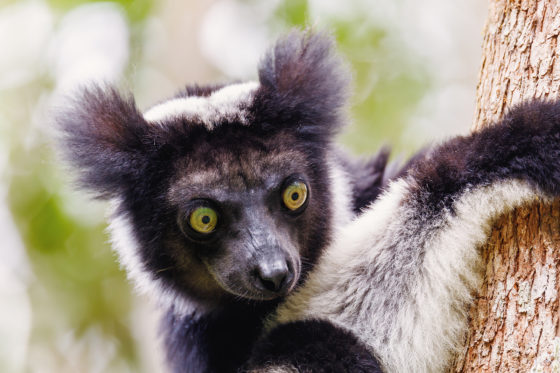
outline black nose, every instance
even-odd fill
[[[257,283],[257,287],[261,288],[261,290],[267,290],[274,293],[284,293],[289,287],[293,278],[293,274],[289,265],[285,260],[278,260],[270,263],[266,262],[260,263],[256,270]]]

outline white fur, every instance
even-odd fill
[[[226,86],[205,97],[201,96],[191,96],[172,99],[159,104],[149,109],[144,115],[144,119],[151,123],[161,123],[179,118],[191,119],[202,123],[210,130],[222,121],[226,120],[231,121],[237,121],[248,126],[247,112],[246,108],[252,102],[253,96],[259,85],[257,82],[245,82],[247,83],[234,84]]]
[[[329,171],[330,185],[332,185],[331,194],[331,205],[334,211],[332,226],[335,229],[340,229],[350,222],[353,216],[352,209],[352,199],[351,201],[352,194],[351,185],[349,181],[351,179],[347,173],[336,161],[331,159],[329,162]]]
[[[410,197],[411,180],[401,179],[393,184],[364,214],[347,226],[329,248],[309,277],[308,283],[279,308],[277,322],[317,318],[326,319],[350,330],[370,348],[388,372],[440,372],[444,370],[461,342],[466,325],[466,306],[471,300],[473,290],[479,282],[479,246],[485,242],[493,219],[504,212],[535,199],[538,192],[526,182],[512,180],[468,190],[456,199],[453,206],[455,214],[445,210],[440,221],[423,221],[417,218],[418,208]]]
[[[173,309],[177,315],[193,315],[193,317],[200,315],[206,312],[205,307],[187,299],[173,290],[163,285],[161,281],[153,276],[151,272],[147,271],[140,257],[140,246],[137,241],[132,230],[132,224],[127,216],[117,211],[120,203],[117,199],[110,202],[112,212],[108,218],[109,222],[108,231],[110,235],[112,247],[118,255],[120,264],[126,269],[128,279],[133,282],[137,291],[154,299],[165,309]]]
[[[273,365],[275,366],[271,366],[265,367],[261,369],[254,369],[249,371],[249,373],[301,373],[295,366],[291,365],[283,365],[281,366],[277,365]]]

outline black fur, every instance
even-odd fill
[[[418,202],[434,212],[453,208],[452,203],[460,193],[477,186],[483,186],[505,180],[516,179],[525,180],[545,193],[555,197],[560,191],[560,120],[560,104],[556,102],[535,101],[522,104],[511,109],[501,121],[470,135],[457,137],[450,140],[435,148],[411,168],[410,175],[416,180]]]
[[[258,73],[261,86],[256,96],[252,110],[255,120],[265,128],[276,127],[278,122],[296,129],[302,137],[320,136],[329,141],[332,140],[332,135],[346,122],[343,111],[346,107],[350,77],[344,63],[338,55],[334,53],[333,39],[321,33],[301,32],[296,30],[291,32],[277,42],[274,47],[267,52],[260,64]]]
[[[357,339],[353,334],[325,321],[315,320],[309,321],[300,321],[286,324],[272,331],[265,339],[258,342],[251,358],[248,362],[249,367],[260,366],[265,372],[267,366],[282,366],[286,365],[302,373],[383,373],[377,361],[366,348]]]
[[[148,166],[148,152],[152,147],[150,129],[135,105],[132,97],[123,98],[114,88],[94,86],[84,90],[72,100],[67,109],[61,110],[56,119],[62,131],[61,149],[68,162],[80,171],[80,186],[96,193],[97,197],[108,198],[113,197],[136,184],[142,179]]]
[[[193,320],[188,317],[180,317],[170,312],[164,317],[162,331],[165,337],[165,348],[172,372],[235,372],[249,358],[254,341],[261,335],[262,317],[273,309],[276,303],[272,302],[267,305],[242,306],[234,304],[228,307],[205,316],[198,320]]]
[[[386,187],[390,181],[396,179],[405,175],[414,164],[426,154],[427,148],[417,153],[403,164],[398,160],[389,163],[390,151],[389,147],[384,147],[373,156],[365,160],[353,158],[341,152],[337,154],[339,161],[349,176],[349,181],[352,185],[352,206],[354,213],[358,214],[376,200],[377,198]]]

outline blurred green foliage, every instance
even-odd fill
[[[126,367],[125,371],[142,371],[139,361],[139,350],[129,326],[133,304],[130,287],[109,248],[101,215],[93,208],[91,219],[81,220],[72,215],[68,208],[68,181],[51,149],[48,132],[30,125],[32,109],[41,103],[44,94],[52,89],[54,83],[40,73],[35,81],[10,92],[0,91],[0,128],[9,138],[9,170],[1,177],[8,187],[8,200],[14,219],[25,244],[34,274],[28,288],[33,311],[30,354],[40,346],[48,346],[70,332],[77,341],[91,330],[99,331],[108,343],[115,345],[117,350],[107,368]],[[386,141],[397,145],[398,150],[415,148],[409,144],[403,144],[400,135],[411,113],[430,85],[429,75],[388,31],[363,18],[358,17],[351,19],[328,19],[323,21],[335,35],[340,49],[351,65],[355,81],[352,110],[354,126],[342,136],[342,141],[358,153],[371,153]],[[293,26],[303,27],[314,22],[310,19],[308,2],[304,0],[286,0],[281,2],[270,22],[277,28],[285,30]],[[118,0],[130,22],[132,29],[142,30],[145,20],[155,8],[154,0]],[[62,13],[90,0],[48,0],[49,4]],[[133,48],[142,48],[142,32],[132,32],[132,49],[130,66],[137,64],[140,53]],[[49,353],[59,353],[60,361],[65,359],[64,352],[53,348]],[[84,204],[84,214],[88,214],[89,204]]]
[[[142,21],[148,16],[149,16],[154,6],[154,0],[113,0],[112,2],[120,5],[125,11],[130,21],[134,23]],[[82,4],[100,2],[107,2],[103,0],[91,1],[93,0],[48,0],[48,2],[53,8],[63,12],[71,9]]]
[[[93,220],[81,221],[70,215],[66,206],[68,187],[62,185],[69,179],[63,176],[59,165],[51,149],[50,136],[24,122],[18,123],[17,108],[37,105],[46,82],[42,81],[7,93],[0,93],[4,114],[18,125],[10,132],[9,153],[9,172],[2,177],[8,184],[8,199],[15,223],[23,239],[34,275],[28,287],[33,314],[30,342],[30,356],[34,349],[51,346],[53,354],[60,353],[59,359],[63,361],[67,358],[62,351],[58,351],[53,347],[70,332],[77,341],[86,333],[94,329],[116,346],[116,360],[122,360],[130,369],[139,371],[137,350],[128,324],[131,310],[131,290],[108,247],[104,226],[98,211],[93,211]]]
[[[351,115],[354,124],[343,133],[341,141],[358,154],[371,154],[382,145],[391,144],[396,153],[411,154],[418,144],[405,143],[401,135],[413,111],[424,94],[430,88],[430,76],[417,59],[404,48],[388,30],[379,27],[362,15],[350,19],[338,18],[329,18],[323,21],[320,27],[326,27],[334,34],[339,49],[350,63],[354,76],[354,87]],[[307,0],[284,0],[277,9],[275,16],[285,30],[291,27],[305,27],[316,23],[309,17],[309,8]]]
[[[111,2],[120,5],[125,12],[128,18],[134,23],[139,22],[147,18],[153,10],[156,3],[154,0],[114,0],[110,1],[100,0],[47,0],[47,2],[53,9],[63,13],[83,4],[102,3]],[[12,4],[22,0],[0,0],[0,7],[2,7]]]
[[[84,203],[82,214],[87,215],[92,207],[91,218],[78,219],[68,211],[69,178],[63,171],[52,149],[53,137],[51,123],[39,121],[40,127],[33,125],[36,108],[43,104],[54,83],[40,68],[34,80],[18,88],[0,92],[1,128],[7,135],[8,168],[1,181],[8,186],[8,203],[26,249],[33,275],[28,285],[32,316],[26,371],[42,371],[73,372],[76,360],[83,361],[83,372],[91,371],[86,365],[102,348],[90,345],[96,338],[103,340],[109,352],[98,359],[106,371],[145,371],[139,364],[139,352],[132,334],[130,323],[133,299],[131,288],[110,249],[102,214],[95,204]],[[141,27],[141,22],[149,14],[153,0],[119,1],[132,24]],[[54,1],[50,4],[63,13],[77,5],[88,1]],[[84,350],[81,357],[66,356],[65,346]],[[47,366],[41,366],[41,355],[49,355]]]

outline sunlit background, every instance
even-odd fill
[[[352,105],[353,122],[340,140],[356,154],[371,154],[382,144],[393,144],[397,153],[409,154],[425,142],[468,130],[474,108],[474,95],[479,62],[479,48],[486,7],[484,0],[310,0],[126,1],[102,2],[67,0],[0,1],[0,372],[161,372],[161,353],[157,347],[157,316],[149,302],[133,292],[108,245],[104,219],[105,205],[70,189],[70,178],[54,156],[49,113],[74,86],[91,80],[111,82],[134,94],[141,109],[174,93],[187,83],[255,79],[258,59],[269,43],[290,27],[308,25],[332,31],[341,50],[353,68],[355,84]]]

